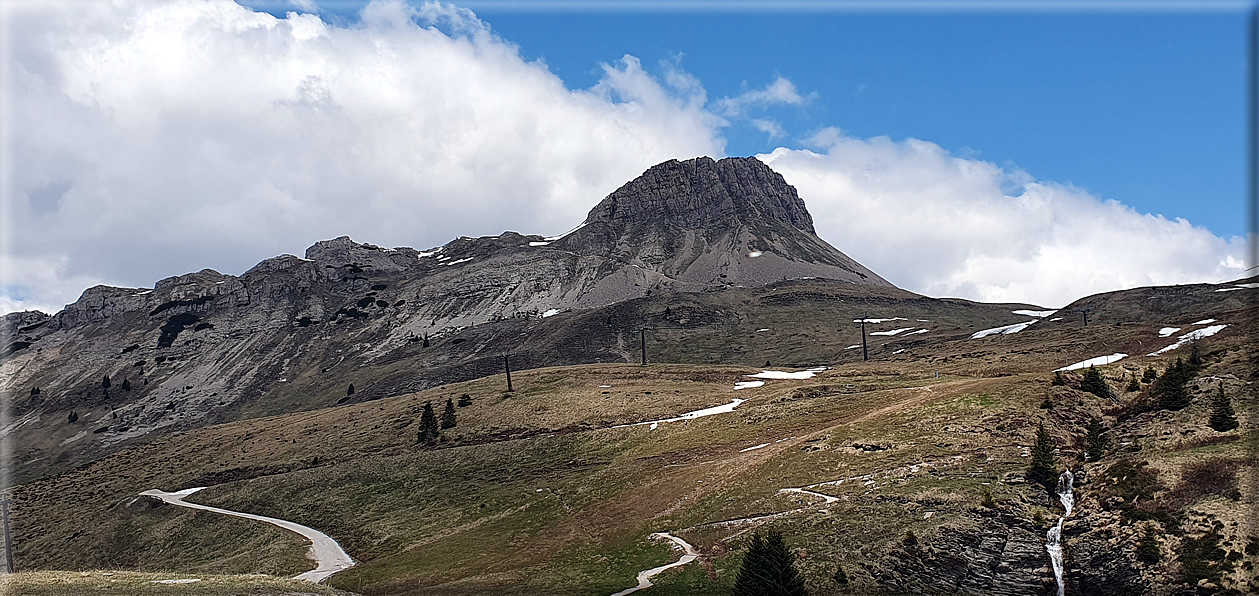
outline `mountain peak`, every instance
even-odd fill
[[[714,160],[708,157],[698,157],[682,161],[670,160],[656,165],[610,194],[590,211],[586,223],[603,222],[617,229],[663,217],[682,227],[691,229],[725,227],[752,219],[772,220],[785,223],[799,230],[816,235],[811,217],[795,189],[784,180],[782,176],[754,157],[733,157]]]

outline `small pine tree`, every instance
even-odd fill
[[[39,396],[41,392],[40,388],[38,387],[32,387],[30,391],[30,395],[33,396]]]
[[[1200,342],[1195,338],[1192,343],[1191,348],[1191,352],[1188,363],[1195,371],[1201,369],[1205,363],[1202,357],[1201,352]]]
[[[103,389],[107,389],[111,387],[111,381],[109,375],[104,375],[101,385]]]
[[[1196,372],[1193,366],[1179,358],[1155,381],[1151,392],[1157,399],[1158,406],[1163,409],[1178,410],[1185,408],[1190,404],[1190,397],[1187,385],[1193,378]]]
[[[1151,523],[1145,527],[1142,537],[1138,540],[1136,552],[1136,557],[1138,561],[1151,565],[1159,563],[1161,559],[1161,550],[1154,527]]]
[[[1100,372],[1096,370],[1092,365],[1085,372],[1079,388],[1083,391],[1088,392],[1102,398],[1110,399],[1115,397],[1114,394]]]
[[[1238,428],[1239,424],[1232,406],[1230,398],[1225,393],[1222,382],[1218,386],[1219,391],[1213,402],[1213,406],[1209,421],[1209,425],[1215,430],[1219,432],[1224,432]]]
[[[838,585],[845,586],[849,584],[849,579],[842,565],[837,564],[835,573],[832,576],[832,581]]]
[[[1126,389],[1127,392],[1135,392],[1140,391],[1141,387],[1140,383],[1134,373],[1131,377],[1130,381]]]
[[[919,545],[919,541],[915,533],[911,530],[907,530],[904,535],[902,541],[903,546],[907,549],[912,550],[916,549]]]
[[[807,596],[804,580],[794,565],[795,556],[786,546],[780,533],[770,529],[763,537],[759,531],[753,535],[746,555],[737,574],[732,594],[736,596]]]
[[[1051,386],[1065,386],[1066,384],[1065,380],[1062,376],[1061,371],[1055,371],[1054,377],[1051,382]]]
[[[1158,372],[1154,368],[1151,364],[1144,372],[1142,378],[1142,382],[1149,383],[1155,381],[1159,376]]]
[[[77,422],[78,418],[78,416],[76,412],[72,411],[68,414],[68,423],[73,423]]]
[[[121,389],[125,391],[130,391],[131,387],[131,385],[129,381],[129,379],[125,378],[124,379],[121,385]]]
[[[1056,488],[1058,474],[1054,452],[1055,446],[1042,421],[1038,426],[1035,442],[1031,450],[1031,461],[1027,473],[1027,480],[1041,484],[1052,491]]]
[[[470,406],[472,402],[472,397],[466,393],[459,396],[458,407],[463,407]]]
[[[983,507],[987,509],[995,509],[997,505],[990,491],[986,489],[983,492],[980,504]]]
[[[455,406],[452,400],[448,398],[440,422],[440,429],[443,430],[453,428],[457,425],[456,417]]]
[[[1093,417],[1086,426],[1086,453],[1089,460],[1095,461],[1101,458],[1108,446],[1108,440],[1105,436],[1106,429],[1102,424],[1100,419]]]
[[[439,430],[437,420],[431,402],[426,402],[423,409],[420,420],[420,428],[418,432],[418,442],[429,442],[433,441],[437,438]]]
[[[353,383],[350,383],[348,386],[346,396],[351,396],[355,393],[355,389]]]

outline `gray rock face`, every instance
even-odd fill
[[[876,566],[867,569],[887,591],[894,593],[952,593],[1015,596],[1057,593],[1039,530],[1025,520],[1013,515],[975,517],[969,525],[941,528],[941,533],[919,548],[894,550]]]
[[[810,234],[816,234],[811,217],[797,193],[782,177],[756,158],[726,158],[716,162],[706,156],[683,161],[671,160],[655,166],[611,194],[592,209],[586,220],[587,224],[601,222],[616,230],[625,230],[640,224],[664,219],[682,228],[695,229],[731,228],[752,221],[775,221],[785,223]]]
[[[674,289],[697,289],[707,286],[743,285],[752,286],[788,279],[814,277],[865,285],[888,287],[892,285],[816,236],[811,217],[797,193],[782,177],[756,158],[728,158],[717,161],[704,157],[681,161],[671,161],[655,166],[608,196],[591,211],[582,226],[555,242],[554,246],[583,255],[598,256],[662,275]]]

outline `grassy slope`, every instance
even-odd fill
[[[0,576],[0,593],[28,596],[93,596],[99,594],[126,594],[130,596],[163,596],[172,595],[205,596],[284,596],[298,594],[336,596],[348,593],[325,586],[315,586],[307,582],[277,578],[264,575],[220,575],[110,571],[74,572],[39,571]],[[157,583],[169,579],[198,579],[194,583],[169,584]]]
[[[1135,325],[1050,328],[908,351],[889,360],[845,366],[808,381],[769,381],[765,387],[734,393],[731,385],[753,370],[736,367],[597,365],[528,371],[514,375],[519,392],[504,396],[501,375],[365,404],[212,427],[155,441],[63,475],[19,487],[15,510],[19,560],[38,568],[124,567],[294,574],[308,567],[297,539],[247,522],[151,506],[132,496],[143,489],[218,484],[193,500],[288,519],[324,530],[339,540],[362,565],[333,577],[333,585],[370,594],[473,594],[507,590],[539,594],[608,593],[633,585],[634,573],[676,557],[667,546],[646,540],[653,531],[673,530],[710,556],[659,579],[653,593],[718,593],[729,587],[747,526],[720,526],[712,522],[796,509],[812,501],[777,489],[873,474],[816,490],[842,498],[825,512],[814,508],[774,520],[803,556],[799,563],[815,592],[826,593],[836,563],[843,563],[858,590],[876,586],[862,566],[879,561],[909,528],[928,544],[936,534],[969,524],[985,489],[1010,511],[1055,517],[1047,501],[1025,485],[1000,483],[1005,473],[1022,470],[1035,421],[1045,419],[1068,462],[1085,419],[1109,405],[1080,392],[1050,389],[1046,370],[1114,350],[1136,353],[1165,320]],[[1204,402],[1116,433],[1140,442],[1143,456],[1172,473],[1205,453],[1244,456],[1245,442],[1193,448],[1194,437],[1206,435]],[[1254,396],[1238,389],[1251,368],[1244,340],[1251,326],[1212,341],[1213,363],[1206,372],[1229,383],[1244,421]],[[474,400],[440,449],[417,447],[413,435],[421,403],[472,394]],[[751,399],[733,413],[648,428],[602,428],[724,403],[734,396]],[[1106,368],[1118,390],[1125,369],[1165,359],[1128,360]],[[1202,313],[1252,326],[1244,312]],[[1255,503],[1253,485],[1246,485],[1242,505]],[[769,447],[741,453],[744,448],[781,439]],[[1049,396],[1056,406],[1048,412],[1037,407]],[[1228,511],[1238,506],[1226,502],[1206,508]]]

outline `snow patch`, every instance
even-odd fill
[[[149,294],[153,293],[152,292],[152,290],[148,290],[146,291],[140,292],[133,295],[134,296],[141,296]]]
[[[1162,338],[1168,337],[1180,330],[1182,328],[1164,327],[1159,330],[1159,337]]]
[[[859,323],[863,322],[868,323],[876,323],[874,324],[885,322],[899,320],[908,320],[900,317],[894,317],[892,318],[878,318],[856,319],[852,323]]]
[[[558,309],[549,309],[542,313],[541,318],[547,318],[555,315],[560,312]]]
[[[737,382],[734,387],[734,390],[738,390],[750,388],[754,388],[762,386],[765,384],[765,381],[761,381],[751,381]]]
[[[532,241],[527,244],[531,247],[546,246],[552,242],[546,241]]]
[[[466,257],[464,258],[447,262],[442,264],[447,266],[452,265],[468,262],[473,260],[473,257]]]
[[[924,333],[928,332],[928,329],[923,328],[925,329],[918,329],[918,330],[907,333],[904,335],[911,335]]]
[[[1214,325],[1193,331],[1182,336],[1174,343],[1148,355],[1149,356],[1156,356],[1178,348],[1186,344],[1202,338],[1212,336],[1229,325],[1221,324],[1219,325]]]
[[[1209,318],[1192,323],[1192,325],[1207,325],[1216,322],[1216,319],[1212,318]]]
[[[752,251],[748,253],[748,257],[753,258],[757,258],[762,256],[764,252],[760,251]]]
[[[1059,311],[1056,310],[1046,310],[1042,311],[1026,310],[1013,310],[1012,313],[1015,314],[1040,318],[1047,317]]]
[[[770,329],[768,328],[761,328],[763,329],[758,329],[757,332],[761,332],[770,331]]]
[[[1245,289],[1252,289],[1259,288],[1259,283],[1246,283],[1244,284],[1235,284],[1231,287],[1227,288],[1223,288],[1215,290],[1215,292],[1223,292],[1240,290]]]
[[[844,350],[853,349],[861,347],[861,344],[857,344],[855,345],[851,345],[844,348]]]
[[[1028,321],[1026,322],[1013,324],[1009,325],[980,331],[973,334],[969,339],[977,339],[991,335],[1002,334],[1011,334],[1020,332],[1037,321]]]
[[[760,449],[768,446],[772,443],[765,443],[746,448],[740,450],[740,453],[747,452]]]
[[[1097,365],[1104,365],[1116,362],[1128,356],[1128,354],[1122,353],[1117,353],[1109,355],[1096,357],[1067,366],[1056,369],[1054,372],[1063,371],[1067,371],[1079,369]]]
[[[752,378],[785,380],[802,380],[812,378],[818,372],[825,370],[825,367],[810,369],[803,371],[795,372],[764,370],[759,373],[744,376]]]
[[[417,257],[421,259],[432,256],[442,251],[444,247],[438,247],[430,251],[417,251]]]
[[[906,331],[913,329],[915,327],[908,327],[906,328],[902,328],[891,330],[886,331],[870,332],[869,335],[874,336],[893,336]]]
[[[670,418],[629,424],[617,425],[610,428],[619,428],[646,425],[650,425],[653,430],[661,423],[681,421],[688,420],[720,414],[733,412],[736,407],[747,400],[737,398],[733,398],[730,403],[694,411],[684,413],[678,416]]]

